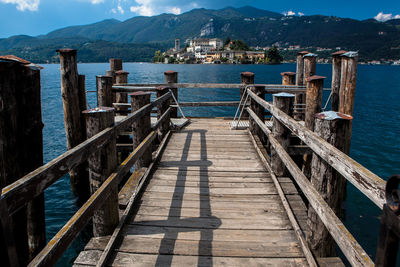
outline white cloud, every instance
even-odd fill
[[[99,4],[104,2],[104,0],[91,0],[89,1],[93,4]]]
[[[17,10],[23,11],[27,10],[32,11],[37,11],[39,7],[40,1],[41,0],[0,0],[0,1],[4,3],[15,4],[17,5]]]
[[[181,8],[175,7],[169,7],[168,9],[167,7],[167,12],[172,13],[176,15],[182,14],[181,13]]]
[[[394,17],[392,13],[385,14],[382,12],[380,12],[373,18],[378,21],[383,22],[393,19],[400,19],[400,14],[394,15]]]
[[[298,12],[298,14],[297,12],[298,16],[302,16],[306,15],[302,12]]]
[[[153,2],[150,0],[135,0],[135,2],[139,5],[135,6],[131,6],[130,9],[131,12],[136,13],[143,16],[151,16],[156,13],[155,12],[153,6],[151,2]]]
[[[290,10],[288,11],[284,11],[283,14],[285,16],[292,16],[296,15],[296,13]]]
[[[124,14],[125,11],[124,10],[120,4],[117,6],[118,11],[122,14]]]

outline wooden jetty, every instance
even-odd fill
[[[30,165],[22,163],[28,156],[40,158],[42,151],[35,146],[24,149],[26,135],[18,135],[25,124],[34,129],[36,144],[40,144],[41,124],[39,98],[33,104],[23,93],[27,91],[40,95],[39,71],[24,61],[9,57],[0,58],[0,143],[1,195],[0,202],[1,222],[0,251],[5,266],[53,266],[88,223],[93,229],[93,237],[74,261],[73,266],[266,266],[344,266],[337,254],[337,247],[352,266],[395,266],[400,232],[400,206],[397,195],[400,176],[393,175],[386,182],[349,157],[357,62],[357,53],[343,51],[334,54],[332,87],[325,90],[322,77],[316,75],[316,55],[303,51],[298,56],[297,73],[282,72],[282,84],[254,84],[254,73],[241,73],[241,84],[178,83],[178,73],[171,71],[165,72],[165,84],[129,84],[121,59],[112,59],[106,76],[96,76],[98,108],[86,110],[85,77],[78,74],[76,50],[62,49],[60,53],[64,114],[69,150],[43,166],[37,161]],[[342,209],[347,181],[351,183],[383,211],[375,263],[341,222]],[[67,173],[70,173],[73,190],[79,196],[81,207],[47,244],[43,243],[44,209],[43,191]],[[237,91],[240,101],[196,102],[180,102],[178,96],[179,88],[230,88]],[[211,106],[236,106],[238,111],[234,118],[185,118],[183,107],[207,108]],[[332,111],[326,111],[321,97],[324,90],[331,91]],[[24,108],[31,110],[37,120],[26,123]],[[273,102],[265,101],[265,94],[273,94]]]

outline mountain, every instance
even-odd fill
[[[150,50],[167,47],[172,47],[175,39],[180,38],[183,43],[187,38],[210,37],[241,39],[251,46],[263,46],[278,45],[282,47],[287,47],[291,45],[299,45],[303,47],[341,48],[351,50],[359,50],[361,60],[382,59],[392,59],[400,57],[400,20],[391,20],[387,22],[381,22],[371,19],[361,21],[352,19],[318,15],[308,16],[285,16],[281,14],[248,6],[238,8],[229,7],[218,10],[204,9],[194,9],[181,15],[165,14],[149,17],[138,16],[124,21],[111,19],[88,25],[74,26],[61,29],[37,37],[25,36],[15,36],[0,40],[0,52],[12,49],[18,52],[22,50],[27,51],[43,47],[60,46],[60,47],[71,46],[81,47],[86,43],[95,43],[103,40],[102,46],[106,43],[118,50],[125,44],[141,44]],[[146,58],[151,56],[146,54]]]

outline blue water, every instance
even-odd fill
[[[373,66],[359,65],[358,72],[351,151],[351,157],[385,180],[392,174],[400,173],[400,111],[400,66]],[[281,83],[280,73],[284,71],[295,71],[295,64],[286,64],[273,66],[265,65],[169,65],[129,63],[124,63],[124,69],[130,72],[129,83],[154,83],[163,82],[163,72],[167,70],[174,70],[179,72],[179,82],[195,82],[240,83],[240,72],[247,71],[255,72],[255,83]],[[63,120],[63,113],[60,86],[59,65],[43,65],[42,76],[42,102],[44,129],[44,156],[46,163],[66,151],[66,143]],[[379,227],[379,220],[380,210],[368,199],[350,184],[348,186],[347,207],[345,225],[364,248],[370,256],[374,259]],[[76,200],[70,189],[69,178],[65,176],[46,190],[46,222],[48,239],[52,238],[77,209]],[[179,100],[186,101],[239,100],[239,94],[237,90],[227,89],[181,89],[179,93]],[[86,75],[86,90],[95,90],[95,76],[104,74],[109,67],[105,62],[100,64],[78,64],[79,73]],[[235,111],[234,107],[208,107],[206,108],[184,108],[184,114],[190,116],[233,116]],[[84,242],[88,239],[87,235],[81,235],[73,244],[58,263],[58,266],[70,266],[77,254],[84,247]],[[328,77],[325,81],[325,87],[330,87],[331,65],[317,65],[317,74]],[[88,93],[88,102],[91,107],[96,106],[95,93]]]

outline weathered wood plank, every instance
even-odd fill
[[[121,209],[125,209],[131,197],[138,185],[140,180],[143,176],[146,170],[146,168],[142,168],[142,169],[136,171],[130,176],[125,184],[118,194],[118,198],[119,208]]]
[[[320,137],[296,121],[292,118],[270,104],[254,95],[249,89],[248,91],[249,95],[256,98],[256,101],[267,109],[279,120],[295,134],[317,154],[334,168],[365,195],[379,207],[382,209],[383,205],[385,202],[385,188],[386,182],[382,179],[351,158],[347,155],[326,142]]]
[[[306,266],[306,261],[302,258],[270,258],[226,257],[187,256],[173,255],[172,257],[169,255],[141,254],[122,253],[121,252],[116,254],[115,258],[111,266],[117,267],[128,266],[154,266],[158,264],[161,266],[197,266],[201,262],[205,263],[208,265],[225,267],[238,266]],[[75,264],[94,266],[102,252],[98,250],[91,250],[89,251],[85,251],[75,260]]]

